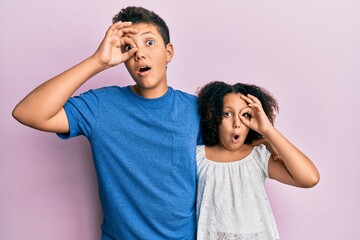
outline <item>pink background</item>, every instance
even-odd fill
[[[285,0],[261,1],[234,0],[230,1],[189,0],[175,1],[154,1],[36,0],[18,0],[6,1],[2,0],[0,8],[1,31],[0,36],[0,95],[1,99],[0,112],[1,129],[0,146],[0,240],[76,240],[81,239],[94,240],[99,238],[101,217],[95,175],[89,145],[84,137],[63,141],[52,134],[36,131],[18,124],[11,116],[11,112],[16,103],[39,84],[84,59],[95,51],[111,21],[112,16],[121,8],[130,5],[140,5],[155,11],[168,23],[175,48],[175,56],[168,69],[169,85],[195,94],[197,87],[214,80],[249,82],[263,86],[272,91],[280,103],[280,114],[277,119],[277,127],[312,159],[321,173],[321,182],[314,189],[297,189],[269,180],[267,184],[272,205],[282,239],[298,240],[311,239],[360,239],[360,159],[358,149],[360,145],[360,96],[360,2],[356,0],[289,1]],[[84,85],[80,91],[107,85],[126,85],[133,82],[122,65],[102,73]]]

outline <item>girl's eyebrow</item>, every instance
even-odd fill
[[[225,106],[224,105],[223,110],[227,110],[230,109],[230,110],[234,110],[234,108],[230,106]],[[245,108],[241,108],[240,111],[242,111],[248,107],[243,107]]]
[[[229,109],[234,109],[230,106],[223,106],[224,109],[228,108]]]

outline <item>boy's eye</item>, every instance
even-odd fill
[[[251,117],[252,116],[248,113],[244,113],[241,115],[245,118],[250,119]]]
[[[230,112],[224,112],[223,115],[224,118],[228,118],[232,117],[232,113]]]
[[[130,45],[125,45],[124,48],[125,51],[130,51],[132,48],[132,46]]]
[[[155,44],[154,40],[148,40],[147,39],[146,44],[150,46]]]

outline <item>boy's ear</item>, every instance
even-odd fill
[[[168,43],[166,46],[166,55],[167,53],[166,61],[167,63],[171,62],[172,58],[174,54],[174,48],[172,43]]]

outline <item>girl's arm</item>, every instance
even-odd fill
[[[240,115],[241,121],[247,126],[263,135],[267,141],[276,151],[281,161],[275,161],[273,156],[270,157],[268,169],[269,177],[279,181],[283,183],[299,187],[309,188],[315,186],[318,182],[320,178],[319,173],[317,169],[309,158],[281,134],[270,122],[265,113],[259,100],[255,97],[251,95],[245,96],[241,96],[248,104],[248,112],[251,116],[250,120]]]
[[[275,161],[272,156],[270,158],[268,168],[269,177],[283,183],[299,187],[308,188],[315,186],[319,181],[320,177],[319,173],[317,169],[310,159],[281,134],[278,130],[273,127],[269,129],[266,133],[263,133],[264,137],[272,144],[277,151],[282,161]]]
[[[271,156],[272,156],[274,160],[279,161],[277,160],[281,160],[281,159],[277,151],[267,140],[268,139],[263,138],[259,138],[261,139],[255,140],[253,141],[251,145],[254,147],[255,146],[259,146],[261,144],[265,145],[267,149],[271,152]]]

